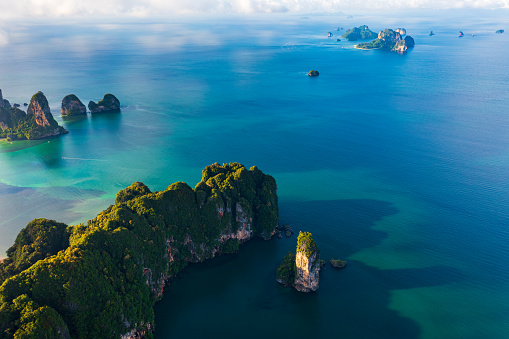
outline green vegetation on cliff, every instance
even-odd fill
[[[87,223],[68,227],[50,220],[38,219],[29,224],[19,235],[0,269],[3,283],[0,287],[0,337],[65,338],[69,335],[74,338],[116,338],[134,329],[143,331],[151,328],[154,322],[153,305],[161,296],[165,281],[175,275],[190,262],[200,262],[221,252],[228,253],[235,252],[241,242],[255,235],[269,239],[278,222],[278,205],[275,179],[254,167],[248,170],[242,164],[234,163],[220,165],[216,163],[203,169],[202,179],[194,189],[182,182],[173,183],[165,191],[152,192],[142,183],[137,182],[118,193],[116,202]]]
[[[308,257],[309,258],[312,254],[316,252],[319,254],[320,252],[310,232],[299,232],[298,238],[297,241],[297,252],[304,252],[307,258]]]
[[[277,270],[276,280],[282,284],[286,286],[294,286],[296,275],[296,263],[295,259],[296,257],[295,253],[288,252],[280,265]]]

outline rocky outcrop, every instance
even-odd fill
[[[347,262],[343,260],[337,259],[330,259],[330,263],[332,267],[337,269],[341,269],[345,267],[346,267]]]
[[[131,331],[120,336],[121,339],[139,339],[144,338],[147,334],[151,332],[153,328],[152,324],[148,323],[147,324],[143,323],[139,326],[139,328],[132,329]]]
[[[76,95],[72,94],[69,94],[63,98],[61,106],[61,115],[64,116],[71,116],[86,115],[87,111],[85,106]]]
[[[500,29],[495,32],[496,34],[500,34],[504,33],[504,30],[502,29]]]
[[[27,110],[27,114],[31,114],[35,116],[35,120],[38,126],[46,127],[47,126],[55,125],[56,123],[51,113],[49,105],[47,99],[43,93],[40,91],[32,96],[30,103]]]
[[[310,70],[308,74],[308,76],[313,77],[319,76],[319,72],[315,70]]]
[[[299,232],[296,253],[294,254],[290,252],[286,255],[281,264],[278,268],[276,277],[276,281],[286,286],[292,286],[297,290],[301,292],[307,292],[316,291],[319,287],[319,275],[321,267],[320,256],[320,252],[310,232]]]
[[[120,112],[120,103],[118,99],[112,94],[105,94],[102,100],[101,100],[97,103],[90,101],[88,105],[89,110],[92,114],[101,113],[111,113]]]
[[[295,259],[296,265],[295,289],[301,292],[307,292],[316,291],[319,287],[320,257],[320,253],[316,244],[312,237],[312,234],[308,232],[300,232],[298,238],[297,250]]]

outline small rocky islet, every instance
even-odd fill
[[[20,140],[33,140],[56,136],[68,133],[68,131],[57,123],[52,114],[46,96],[40,91],[33,95],[29,104],[23,104],[28,107],[26,112],[20,109],[20,104],[15,104],[11,105],[9,101],[3,98],[2,90],[0,88],[0,138],[5,138],[9,141]],[[91,114],[120,112],[120,102],[114,95],[108,93],[97,103],[90,101],[88,106]],[[87,114],[86,107],[77,96],[73,94],[69,94],[62,99],[61,110],[61,116],[82,116]]]
[[[297,243],[296,253],[288,252],[277,270],[276,281],[288,287],[292,287],[301,292],[310,292],[318,290],[319,286],[319,275],[321,268],[320,252],[310,232],[299,232]]]

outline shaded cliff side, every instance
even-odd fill
[[[4,281],[0,288],[0,332],[7,338],[23,335],[41,337],[48,335],[59,338],[103,338],[134,337],[143,333],[150,336],[154,323],[153,304],[161,297],[163,288],[168,279],[174,276],[190,262],[200,262],[221,253],[229,253],[238,249],[239,244],[256,236],[269,240],[278,222],[278,203],[275,179],[254,167],[248,170],[242,164],[234,163],[220,165],[216,163],[203,169],[202,179],[193,189],[183,182],[173,183],[165,191],[152,192],[139,181],[118,193],[116,203],[85,224],[66,227],[56,225],[62,237],[51,236],[46,239],[58,239],[57,246],[50,250],[42,250],[42,244],[29,247],[27,252],[19,251],[30,239],[26,235],[38,235],[41,230],[52,228],[54,221],[37,221],[38,229],[29,224],[26,230],[21,232],[0,268]],[[69,246],[55,254],[51,252],[67,242]],[[43,259],[33,263],[29,258],[40,255]],[[42,314],[52,321],[43,321]],[[18,273],[26,265],[32,266]]]

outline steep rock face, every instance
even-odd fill
[[[297,251],[295,260],[296,266],[295,288],[299,291],[306,292],[316,291],[319,287],[320,257],[319,251],[312,237],[311,233],[307,232],[299,232]]]
[[[92,114],[101,113],[119,112],[120,110],[120,103],[119,101],[114,95],[110,94],[105,94],[102,100],[101,100],[97,103],[90,101],[88,105],[89,110]]]
[[[32,96],[30,103],[27,110],[27,114],[34,114],[37,125],[44,127],[52,126],[57,124],[52,115],[50,109],[48,102],[44,94],[40,91]]]
[[[72,94],[65,96],[62,101],[61,108],[61,115],[64,116],[69,116],[86,115],[87,111],[85,106],[76,95]]]

